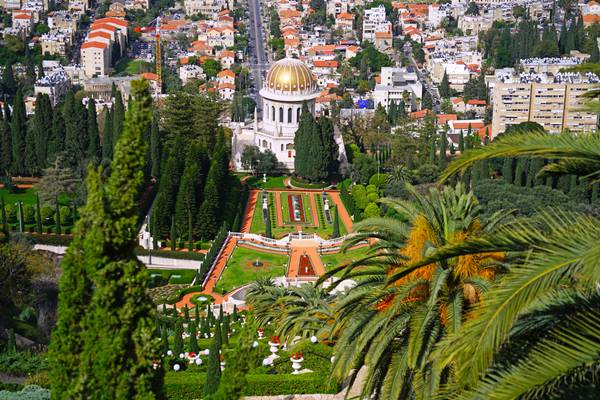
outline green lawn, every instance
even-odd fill
[[[195,276],[197,271],[193,269],[149,269],[151,277],[153,276],[160,275],[164,281],[170,284],[191,284]]]
[[[4,200],[5,204],[13,204],[19,201],[21,201],[25,204],[35,205],[36,201],[36,191],[32,188],[22,189],[16,188],[11,193],[8,189],[0,188],[0,195]],[[71,198],[66,195],[59,195],[59,203],[62,205],[71,205]]]
[[[143,60],[139,60],[127,58],[123,58],[116,63],[115,70],[115,74],[124,75],[137,75],[146,72],[153,72],[154,68],[153,64]]]
[[[260,252],[259,250],[237,247],[228,262],[227,266],[222,275],[215,288],[215,292],[220,293],[226,293],[236,288],[255,281],[260,276],[264,276],[275,277],[284,275],[284,267],[287,263],[289,257],[285,254],[276,254]],[[260,267],[255,267],[250,264],[257,260],[265,264]]]
[[[267,176],[267,182],[263,182],[263,177],[256,177],[252,176],[246,180],[247,185],[252,188],[267,189],[285,189],[286,187],[283,182],[286,176]]]
[[[335,267],[355,261],[367,256],[368,255],[369,247],[363,247],[347,251],[346,253],[329,254],[321,256],[322,262],[326,270],[330,270]]]

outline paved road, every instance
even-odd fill
[[[261,0],[248,0],[248,7],[250,24],[249,35],[249,52],[248,67],[252,70],[254,86],[253,96],[257,103],[257,107],[259,111],[262,109],[262,103],[258,92],[262,86],[263,73],[269,68],[269,62],[266,49],[267,45],[264,38],[261,11],[262,5]]]
[[[405,55],[410,61],[415,70],[417,75],[423,86],[423,89],[428,91],[432,97],[433,103],[433,111],[437,114],[441,112],[441,99],[438,92],[437,88],[433,82],[419,69],[416,62],[413,57],[412,52],[412,46],[408,43],[406,43],[403,50]]]

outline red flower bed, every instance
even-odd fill
[[[299,264],[299,268],[298,275],[301,276],[312,276],[316,275],[312,264],[308,255],[304,254],[300,256]]]
[[[295,195],[288,194],[287,198],[288,202],[288,206],[290,218],[291,222],[304,222],[305,220],[302,198],[302,196],[293,194]],[[300,221],[295,218],[293,203],[293,197],[296,197],[298,201],[298,205],[300,213]]]

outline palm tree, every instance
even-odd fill
[[[341,299],[336,309],[337,318],[331,332],[338,337],[335,349],[334,376],[340,380],[352,376],[364,365],[369,366],[363,394],[386,399],[410,398],[431,398],[439,382],[448,380],[449,369],[433,370],[428,357],[437,342],[446,335],[458,331],[466,319],[466,315],[486,292],[497,270],[495,264],[504,256],[499,253],[474,253],[437,260],[404,273],[404,267],[420,260],[435,249],[476,237],[493,228],[498,220],[496,216],[485,228],[479,218],[480,209],[475,196],[460,184],[455,187],[446,187],[441,191],[433,187],[427,195],[420,194],[412,186],[407,185],[412,201],[384,200],[386,204],[407,218],[408,222],[387,218],[369,219],[356,225],[356,234],[344,246],[349,247],[361,241],[375,239],[371,255],[350,265],[336,268],[323,278],[342,272],[341,279],[353,278],[360,283]]]
[[[406,267],[405,274],[418,269],[423,265],[475,252],[502,251],[511,252],[517,260],[499,283],[486,294],[486,300],[473,309],[472,318],[458,331],[442,339],[429,359],[434,365],[433,370],[452,369],[456,374],[443,389],[440,398],[546,398],[550,397],[577,398],[579,392],[592,391],[593,377],[598,375],[600,363],[600,296],[596,287],[600,277],[600,220],[592,216],[548,210],[529,220],[520,220],[509,226],[500,227],[493,235],[483,235],[437,248],[423,259]],[[524,156],[557,159],[554,163],[547,165],[542,172],[548,174],[574,174],[598,181],[600,173],[600,136],[596,134],[565,134],[549,136],[537,131],[505,137],[484,148],[470,151],[450,165],[442,179],[472,166],[475,162],[496,157]]]

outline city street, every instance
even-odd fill
[[[257,104],[258,112],[262,109],[261,97],[257,94],[262,86],[263,73],[268,70],[270,64],[268,59],[267,46],[264,35],[261,13],[262,4],[260,0],[248,0],[249,22],[249,56],[247,66],[251,69],[253,77],[254,87],[252,94]]]

